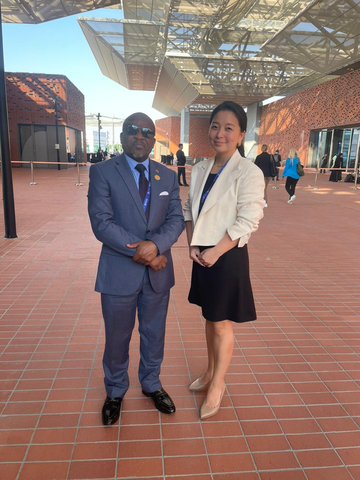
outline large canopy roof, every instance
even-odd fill
[[[1,0],[2,21],[6,23],[17,23],[36,24],[88,11],[100,8],[109,7],[113,5],[119,5],[119,0],[34,0]]]
[[[2,0],[3,22],[38,23],[85,11],[106,7],[123,8],[124,20],[112,20],[93,18],[81,18],[79,22],[103,74],[126,87],[135,90],[155,90],[154,107],[166,115],[177,114],[187,105],[194,110],[205,110],[225,99],[232,99],[246,105],[277,95],[285,95],[344,73],[360,66],[359,36],[360,32],[360,0],[114,0]]]

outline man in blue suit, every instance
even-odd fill
[[[91,166],[88,199],[88,208],[93,232],[102,245],[95,290],[100,292],[106,337],[103,364],[107,397],[102,410],[102,417],[104,425],[112,425],[119,419],[122,400],[129,386],[128,368],[129,360],[129,345],[135,322],[136,310],[138,315],[140,339],[140,361],[138,374],[144,396],[151,397],[159,411],[170,414],[175,412],[175,405],[162,386],[159,378],[164,349],[165,325],[170,289],[174,284],[174,274],[170,250],[183,230],[184,223],[176,173],[148,158],[155,142],[155,125],[149,117],[142,113],[135,113],[124,121],[121,138],[124,154],[107,161]]]

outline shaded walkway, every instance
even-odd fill
[[[91,233],[86,211],[87,167],[82,172],[83,187],[75,187],[76,171],[35,171],[37,186],[29,186],[29,171],[14,170],[17,219],[19,240],[0,240],[0,413],[0,476],[1,480],[103,479],[270,480],[337,480],[360,479],[360,191],[354,192],[349,184],[331,184],[321,175],[319,191],[309,190],[310,174],[300,180],[296,202],[287,206],[284,188],[269,191],[269,205],[259,231],[250,241],[253,286],[257,304],[258,321],[235,328],[236,346],[227,378],[227,390],[219,415],[201,423],[197,412],[204,395],[189,393],[187,386],[203,369],[206,363],[206,350],[201,316],[197,308],[187,303],[190,269],[184,233],[173,251],[177,283],[172,292],[168,318],[166,351],[162,374],[162,382],[176,402],[178,410],[172,417],[159,414],[142,394],[137,378],[138,334],[134,331],[131,354],[131,387],[124,399],[120,425],[106,428],[101,425],[100,412],[104,398],[101,362],[103,347],[103,332],[99,295],[92,291],[100,246]],[[181,187],[182,196],[188,189]]]

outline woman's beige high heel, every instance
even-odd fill
[[[206,398],[202,405],[200,412],[200,419],[203,420],[211,417],[217,414],[219,410],[221,403],[223,397],[225,392],[225,384],[224,384],[219,401],[218,405],[214,407],[208,407],[206,404]]]
[[[203,378],[201,377],[200,377],[190,384],[188,388],[191,391],[199,392],[207,390],[210,383],[210,382],[203,384],[200,383],[200,378]]]

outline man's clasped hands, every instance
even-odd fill
[[[155,243],[151,241],[141,241],[130,244],[126,244],[128,248],[136,248],[136,252],[133,257],[133,260],[143,265],[150,266],[153,270],[157,271],[165,268],[167,262],[167,258],[162,254],[158,255],[158,249]]]
[[[156,271],[163,269],[167,263],[167,258],[162,254],[158,255],[158,249],[154,242],[150,241],[141,241],[130,244],[126,244],[128,248],[136,248],[136,252],[133,257],[133,260],[144,265],[149,266]],[[198,246],[190,246],[190,258],[202,266],[207,267],[212,267],[220,257],[216,247],[208,248],[201,252]]]

